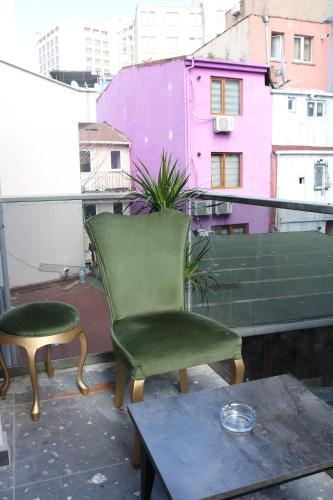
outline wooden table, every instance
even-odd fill
[[[270,378],[212,390],[207,390],[180,396],[132,404],[127,407],[142,444],[141,480],[142,498],[149,500],[155,474],[158,473],[170,497],[176,500],[209,499],[223,499],[241,495],[328,469],[333,467],[333,409],[306,389],[299,381],[287,375]],[[230,402],[240,402],[249,404],[257,411],[257,425],[251,433],[238,434],[227,431],[221,427],[219,415],[221,407]]]

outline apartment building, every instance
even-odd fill
[[[146,63],[122,69],[97,101],[97,121],[106,121],[122,131],[131,141],[131,158],[135,161],[141,159],[154,176],[158,172],[162,150],[172,154],[173,159],[178,160],[180,168],[186,168],[190,176],[189,186],[219,193],[247,196],[269,197],[271,189],[270,181],[271,159],[271,92],[265,81],[267,66],[225,62],[189,57],[181,57],[173,59]],[[199,228],[223,232],[268,232],[270,225],[269,211],[258,207],[227,206],[224,210],[208,208],[210,203],[195,208]]]
[[[134,63],[139,63],[147,61],[167,58],[192,53],[198,48],[224,30],[225,24],[225,13],[236,0],[204,0],[195,2],[188,6],[173,6],[142,4],[137,5],[134,24],[135,28],[134,49]]]
[[[129,24],[127,18],[120,17],[104,23],[93,23],[89,21],[62,19],[50,29],[43,33],[39,34],[36,43],[39,68],[39,72],[45,76],[49,76],[49,71],[54,70],[87,71],[95,72],[99,75],[109,77],[117,71],[119,67],[118,47],[117,40],[117,34],[122,26]]]
[[[272,82],[275,87],[308,88],[329,91],[331,32],[331,25],[326,23],[287,18],[263,16],[254,14],[250,14],[236,24],[227,29],[220,35],[195,52],[196,56],[206,57],[210,54],[213,57],[230,60],[269,64]]]
[[[279,89],[273,91],[273,127],[272,138],[273,142],[272,151],[272,196],[281,199],[291,199],[299,201],[319,203],[333,203],[333,130],[331,125],[333,120],[333,94],[321,91],[298,89]],[[315,230],[333,234],[333,218],[324,214],[276,209],[275,226],[276,230],[283,231]]]
[[[262,16],[267,16],[278,17],[319,22],[323,21],[331,15],[331,0],[296,0],[292,1],[270,0],[237,0],[226,14],[225,25],[226,29],[238,23],[251,14]]]

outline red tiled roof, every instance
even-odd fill
[[[117,142],[130,143],[130,140],[121,132],[104,121],[103,123],[79,123],[79,138],[80,142]]]

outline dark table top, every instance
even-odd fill
[[[129,413],[154,466],[171,497],[176,500],[211,498],[228,498],[317,472],[333,467],[333,409],[306,389],[298,380],[286,375],[174,397],[132,404],[128,406]],[[257,424],[253,431],[243,434],[232,433],[222,428],[220,422],[220,408],[231,401],[250,404],[257,411]]]

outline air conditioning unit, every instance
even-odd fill
[[[215,202],[214,209],[214,215],[227,215],[232,213],[232,203],[230,202]]]
[[[241,2],[239,1],[235,3],[235,4],[231,9],[231,14],[236,17],[240,15],[241,13]]]
[[[234,117],[232,116],[217,116],[215,117],[214,118],[214,132],[217,133],[228,133],[233,131],[234,129]]]
[[[193,202],[192,206],[193,214],[196,216],[205,216],[212,215],[212,202],[210,201],[202,200],[198,200]]]

